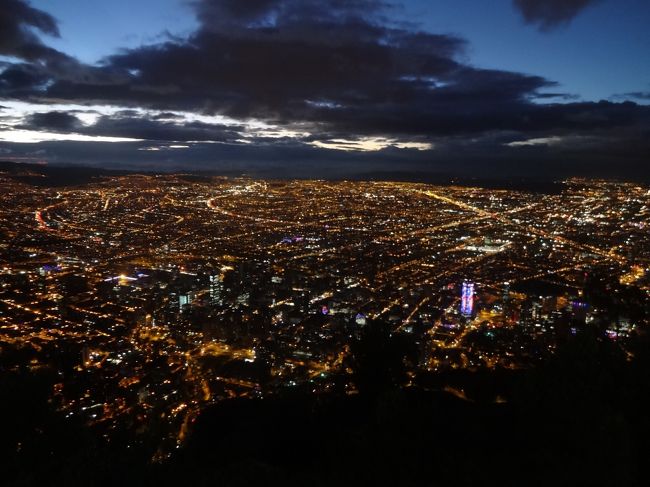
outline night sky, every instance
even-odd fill
[[[0,160],[88,165],[127,169],[245,171],[254,175],[300,177],[394,177],[445,174],[460,176],[561,178],[569,175],[650,179],[650,2],[644,0],[407,0],[400,2],[369,0],[115,0],[107,2],[32,0],[0,0]]]

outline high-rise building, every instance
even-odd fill
[[[466,317],[470,317],[473,313],[474,301],[474,283],[468,281],[464,281],[462,285],[461,304],[461,314]]]
[[[184,293],[179,295],[179,307],[181,312],[183,311],[185,307],[190,305],[194,299],[194,293],[190,292],[186,293]]]
[[[224,291],[224,278],[223,274],[216,274],[211,276],[210,277],[210,303],[215,306],[219,306],[223,305]]]

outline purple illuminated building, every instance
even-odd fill
[[[466,281],[462,284],[461,305],[461,314],[466,317],[470,317],[472,315],[474,304],[474,283]]]

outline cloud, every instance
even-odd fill
[[[3,0],[3,4],[0,10],[0,54],[16,57],[32,61],[47,57],[57,52],[43,44],[32,29],[58,38],[59,32],[56,20],[50,15],[40,10],[34,8],[22,0]]]
[[[133,138],[106,137],[102,136],[91,136],[75,133],[50,132],[46,131],[34,131],[19,129],[14,129],[10,131],[4,131],[0,130],[0,141],[9,142],[15,144],[27,144],[38,143],[48,141],[71,141],[94,142],[109,142],[113,143],[124,142],[136,142],[140,140]]]
[[[84,82],[91,83],[98,87],[124,82],[127,77],[127,73],[117,73],[82,64],[72,57],[48,46],[39,38],[38,33],[56,37],[60,36],[56,19],[46,12],[32,7],[25,0],[3,0],[0,16],[0,55],[17,59],[17,62],[7,61],[0,61],[0,96],[16,99],[25,99],[31,97],[36,93],[46,93],[49,86],[55,83],[75,83]]]
[[[53,108],[49,114],[40,108],[20,122],[24,132],[70,133],[83,138],[142,139],[140,149],[187,145],[183,151],[163,151],[172,163],[202,166],[223,161],[246,164],[291,164],[303,157],[323,164],[338,161],[366,165],[374,155],[377,164],[444,166],[449,161],[460,167],[461,155],[469,161],[497,164],[484,153],[519,161],[523,153],[533,161],[554,155],[574,162],[594,160],[638,161],[650,126],[650,107],[626,101],[580,102],[543,76],[479,68],[467,62],[466,41],[456,36],[427,32],[414,25],[398,24],[390,20],[392,5],[376,0],[194,0],[199,27],[185,38],[169,37],[155,43],[117,52],[96,65],[86,65],[55,51],[38,60],[26,58],[0,65],[0,98],[53,106],[72,105],[80,111]],[[591,2],[574,0],[539,2],[516,0],[525,18],[546,28],[566,22]],[[149,164],[156,151],[138,150],[129,142],[118,155],[129,161]],[[63,149],[83,154],[77,141],[59,141],[47,152],[63,158]],[[108,164],[108,159],[98,151],[86,154]],[[83,112],[83,107],[95,107],[96,113]],[[118,144],[111,144],[112,155],[118,154]]]
[[[530,24],[537,24],[542,31],[547,31],[570,22],[574,18],[582,11],[591,5],[598,3],[599,0],[513,0],[515,6],[521,13],[525,21]]]
[[[249,143],[287,136],[297,137],[295,133],[257,125],[229,123],[204,122],[189,114],[184,114],[167,112],[155,113],[138,110],[121,110],[110,114],[100,115],[92,110],[87,111],[60,111],[36,112],[28,115],[20,122],[14,125],[16,129],[30,132],[47,131],[57,133],[71,133],[86,136],[145,140],[155,142],[220,142],[239,143],[247,137]],[[6,140],[10,140],[10,136],[6,135]]]
[[[391,136],[396,133],[417,136],[490,130],[493,124],[510,127],[519,123],[519,112],[528,108],[530,100],[555,84],[541,77],[503,71],[478,69],[461,62],[465,55],[465,41],[455,36],[434,34],[387,21],[388,4],[372,0],[259,0],[244,3],[225,0],[195,2],[200,28],[185,40],[175,39],[126,51],[112,56],[96,67],[68,65],[66,70],[29,63],[14,64],[0,75],[0,95],[44,103],[53,101],[86,104],[107,104],[163,110],[185,110],[240,119],[254,119],[281,126],[362,136]]]
[[[197,141],[224,142],[231,142],[242,138],[243,127],[236,127],[219,124],[209,124],[196,121],[191,122],[185,121],[174,122],[154,120],[144,116],[103,116],[93,125],[85,129],[82,133],[115,137],[132,137],[140,139],[154,141],[177,142]]]
[[[71,113],[59,111],[50,111],[52,112],[40,113],[33,113],[26,118],[23,128],[29,128],[33,130],[38,130],[42,129],[47,130],[51,130],[57,132],[62,131],[66,132],[75,130],[81,127],[81,120]]]
[[[200,25],[187,39],[171,38],[164,42],[128,50],[106,58],[100,66],[85,66],[63,61],[52,67],[34,63],[13,63],[0,76],[0,95],[41,103],[58,102],[113,105],[167,111],[188,111],[243,120],[257,120],[292,131],[322,133],[331,139],[369,138],[402,139],[473,134],[498,130],[589,129],[595,125],[620,124],[618,112],[625,111],[633,124],[635,107],[574,103],[538,105],[534,100],[571,99],[571,95],[548,89],[557,88],[557,84],[540,76],[477,68],[465,63],[465,41],[457,37],[420,31],[417,27],[393,24],[388,18],[391,6],[375,0],[258,0],[246,3],[229,0],[206,0],[194,2]],[[154,124],[141,120],[101,121],[112,133],[123,137],[130,129],[139,138],[170,139],[173,132],[180,132],[179,123]],[[207,127],[187,126],[187,132],[197,135],[193,140],[203,140],[212,133]],[[221,140],[221,133],[214,133],[215,140]]]
[[[510,142],[506,145],[510,147],[520,147],[542,145],[554,145],[559,144],[563,142],[563,137],[553,136],[551,137],[546,137],[529,139],[525,140],[517,141]]]
[[[403,149],[410,149],[423,151],[432,149],[433,145],[429,143],[419,142],[400,142],[389,139],[374,137],[376,138],[362,138],[354,140],[339,139],[317,140],[311,142],[312,146],[328,149],[347,151],[359,151],[363,152],[372,151],[377,151],[392,147]]]
[[[618,100],[637,100],[645,102],[650,101],[650,91],[639,91],[635,92],[631,92],[622,94],[614,95],[611,99]]]

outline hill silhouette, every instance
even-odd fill
[[[469,398],[464,400],[416,383],[404,388],[400,383],[409,361],[409,348],[380,330],[363,337],[353,347],[353,380],[358,381],[358,395],[339,392],[314,395],[308,387],[288,387],[262,399],[232,399],[207,408],[195,423],[189,441],[168,463],[150,464],[151,444],[127,449],[127,435],[118,435],[109,442],[97,437],[87,429],[53,412],[47,401],[47,378],[4,369],[0,386],[8,399],[2,403],[4,485],[102,486],[119,484],[126,485],[297,485],[512,486],[645,486],[650,474],[646,460],[650,436],[650,394],[648,341],[636,336],[632,355],[625,355],[617,345],[585,331],[567,341],[548,362],[538,368],[513,374],[496,374],[485,386],[508,391],[508,402],[495,402],[471,382],[486,383],[484,373],[464,373],[455,379],[465,381]],[[367,370],[378,369],[375,379],[368,379]]]

